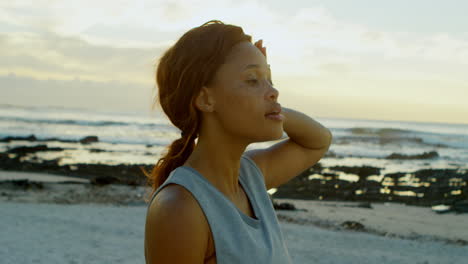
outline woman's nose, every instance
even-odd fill
[[[279,95],[279,91],[271,85],[270,84],[270,88],[268,94],[268,98],[275,99],[277,99]]]

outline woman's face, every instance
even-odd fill
[[[234,46],[227,57],[225,62],[218,70],[214,79],[213,85],[214,89],[213,94],[215,100],[214,111],[215,115],[220,123],[222,128],[229,133],[246,138],[251,142],[259,142],[279,139],[283,134],[283,121],[270,119],[264,116],[280,106],[277,100],[279,94],[278,90],[273,87],[271,81],[271,71],[262,52],[250,42],[244,41]]]

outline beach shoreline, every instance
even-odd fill
[[[148,208],[144,205],[124,205],[91,203],[71,204],[37,203],[2,201],[0,207],[2,214],[0,243],[5,246],[0,247],[0,258],[4,264],[24,263],[144,263],[144,235],[145,215]],[[283,212],[278,212],[280,227],[293,263],[301,264],[312,263],[347,263],[351,264],[372,263],[388,264],[393,263],[460,263],[468,257],[468,247],[436,240],[414,239],[403,239],[399,237],[381,236],[369,233],[334,229],[291,222],[282,217]]]
[[[119,184],[95,185],[78,178],[36,173],[25,173],[0,171],[0,210],[2,214],[0,244],[0,258],[2,263],[144,263],[143,243],[147,204],[144,199],[150,190],[149,186],[135,186]],[[468,257],[467,233],[468,214],[457,215],[453,214],[438,215],[426,207],[408,206],[395,204],[371,203],[371,208],[362,208],[360,202],[345,202],[286,199],[275,198],[272,202],[293,205],[297,210],[275,210],[293,263],[383,263],[458,263]]]
[[[428,207],[412,206],[403,204],[375,202],[363,206],[362,202],[342,201],[326,201],[274,198],[275,203],[287,203],[293,205],[296,210],[276,210],[278,220],[283,223],[292,223],[306,226],[313,226],[327,230],[362,232],[380,236],[423,241],[438,241],[450,244],[464,246],[468,246],[468,214],[458,214],[454,213],[442,214],[437,214]],[[147,206],[145,199],[149,197],[151,189],[149,186],[135,186],[116,184],[95,185],[83,179],[72,177],[35,173],[28,173],[5,171],[0,171],[0,202],[13,202],[39,204],[60,204],[64,205],[81,204],[99,204],[113,206]]]

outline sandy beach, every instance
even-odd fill
[[[294,204],[297,209],[305,209],[308,211],[277,211],[278,218],[283,220],[306,225],[314,225],[332,229],[347,229],[341,225],[346,221],[351,221],[360,223],[364,226],[365,232],[388,237],[397,237],[409,239],[429,240],[435,240],[444,241],[448,243],[458,243],[462,245],[468,245],[468,214],[437,214],[432,211],[430,207],[423,207],[411,206],[395,203],[371,203],[371,208],[362,208],[358,207],[360,203],[352,202],[318,201],[314,201],[290,199],[275,199],[276,202],[288,202]]]
[[[0,255],[3,263],[144,263],[143,247],[145,206],[123,206],[96,204],[77,204],[73,205],[2,202],[0,206],[2,213],[0,244]],[[366,233],[328,230],[316,226],[295,224],[281,221],[281,226],[294,263],[461,263],[468,255],[468,247],[448,244],[442,242],[410,240],[378,236]]]
[[[0,209],[2,213],[0,244],[1,263],[144,263],[143,246],[145,216],[147,208],[143,198],[148,188],[139,186],[114,185],[94,186],[72,178],[59,178],[54,175],[0,171],[0,179],[35,179],[40,185],[29,184],[15,187],[4,183],[0,185]],[[289,199],[274,199],[280,203],[288,202],[294,204],[298,211],[277,210],[277,215],[294,263],[462,263],[468,256],[468,214],[436,214],[428,208],[386,203],[382,204],[371,203],[371,208],[360,208],[359,203],[347,202],[313,201]],[[349,223],[359,223],[363,226],[350,225]],[[347,220],[348,225],[343,225]]]

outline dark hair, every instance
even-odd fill
[[[209,85],[219,68],[234,45],[243,41],[252,41],[251,36],[244,33],[242,27],[226,24],[218,20],[211,20],[198,27],[192,28],[187,32],[161,56],[156,72],[156,81],[158,88],[159,98],[155,99],[153,106],[159,103],[171,122],[182,131],[183,136],[170,144],[167,148],[167,152],[157,161],[150,174],[143,169],[153,193],[164,183],[171,171],[180,166],[187,160],[195,146],[195,140],[198,136],[201,115],[194,105],[194,100],[203,86]]]

